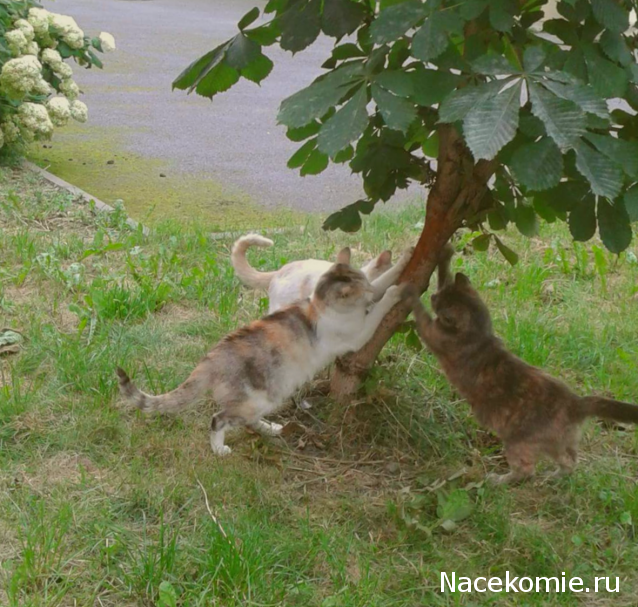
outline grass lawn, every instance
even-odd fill
[[[230,241],[212,240],[202,228],[175,222],[158,226],[149,238],[127,228],[121,215],[97,216],[29,173],[0,168],[0,325],[23,333],[20,352],[0,354],[0,606],[243,606],[364,607],[464,605],[638,605],[638,442],[635,430],[592,421],[585,426],[580,465],[571,479],[534,481],[515,488],[483,486],[484,473],[506,468],[499,442],[473,422],[468,407],[444,380],[432,355],[416,351],[410,333],[395,335],[358,399],[341,408],[319,393],[320,383],[309,389],[310,411],[288,407],[279,418],[288,424],[283,439],[266,439],[242,430],[229,437],[234,455],[223,461],[214,460],[207,442],[212,405],[205,404],[177,418],[149,418],[123,407],[116,396],[115,365],[126,367],[145,390],[164,391],[177,386],[219,337],[265,312],[262,295],[240,287],[229,263]],[[581,393],[596,392],[638,402],[638,267],[634,253],[615,259],[594,244],[573,245],[564,226],[551,225],[530,241],[511,232],[504,238],[522,257],[513,269],[496,252],[474,253],[459,240],[455,267],[467,273],[488,300],[498,332],[515,353],[563,378]],[[419,235],[420,208],[370,216],[360,234],[323,233],[318,218],[275,237],[275,248],[251,252],[251,262],[266,270],[308,256],[330,259],[343,244],[353,245],[358,262],[387,247],[397,253]],[[595,576],[619,576],[619,594],[441,594],[440,571],[466,576],[580,576],[588,587]]]

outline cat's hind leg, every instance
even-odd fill
[[[489,474],[486,480],[493,484],[510,484],[520,482],[531,478],[534,474],[536,465],[537,455],[536,450],[533,446],[526,443],[518,443],[514,445],[506,445],[505,450],[506,458],[510,468],[510,472],[502,475],[496,474]]]
[[[576,448],[572,446],[568,446],[560,453],[553,458],[558,465],[558,468],[553,472],[551,476],[556,477],[562,477],[569,476],[573,471],[577,463],[577,452]]]
[[[223,410],[213,416],[211,424],[210,437],[210,442],[211,448],[214,454],[221,457],[230,455],[232,451],[230,447],[224,444],[225,434],[226,430],[230,428],[246,424],[245,419],[240,416],[234,415],[227,410]]]

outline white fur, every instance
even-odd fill
[[[312,259],[289,262],[280,269],[270,283],[268,291],[269,303],[269,313],[275,312],[299,300],[312,294],[320,276],[332,267],[333,263],[328,261]]]
[[[274,312],[311,295],[321,276],[332,267],[333,263],[326,261],[311,259],[289,263],[283,267],[272,280],[269,287],[269,314]],[[374,292],[373,300],[375,301],[381,298],[389,286],[393,285],[398,279],[409,260],[412,254],[412,249],[408,249],[394,266],[374,278],[374,260],[365,265],[361,270],[371,281]]]

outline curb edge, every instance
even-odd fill
[[[93,203],[96,209],[102,212],[111,213],[115,211],[113,207],[102,201],[96,197],[60,178],[32,162],[24,159],[21,164],[26,168],[37,173],[52,184],[67,191],[73,195],[82,199],[88,203]],[[130,218],[127,218],[126,223],[134,229],[138,229],[141,225],[144,236],[150,233],[149,228]]]

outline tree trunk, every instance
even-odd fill
[[[443,247],[466,218],[477,213],[487,190],[487,184],[495,169],[495,162],[479,161],[476,165],[460,134],[450,124],[439,127],[439,154],[436,180],[428,196],[424,226],[412,257],[399,282],[413,282],[421,293],[427,290],[431,276],[435,269]],[[383,347],[410,312],[409,306],[400,302],[388,313],[371,340],[359,351],[338,359],[331,380],[331,397],[340,402],[345,402],[357,391],[366,372],[374,362]]]

